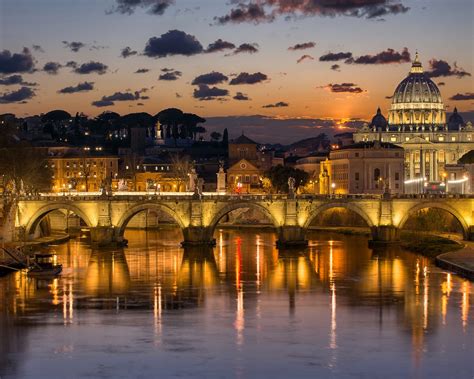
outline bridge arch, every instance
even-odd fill
[[[227,214],[235,210],[244,208],[248,208],[253,209],[265,215],[266,218],[271,221],[276,230],[281,226],[273,214],[264,206],[258,203],[244,202],[237,202],[235,203],[231,203],[221,208],[213,217],[210,223],[208,228],[209,232],[209,236],[212,238],[216,227],[220,220]]]
[[[453,207],[447,204],[440,203],[436,202],[424,202],[415,205],[407,210],[399,222],[397,226],[401,230],[405,224],[412,215],[421,210],[426,209],[440,209],[446,211],[452,215],[460,224],[463,230],[463,235],[465,239],[469,234],[469,225],[461,214]]]
[[[82,211],[79,207],[68,203],[52,203],[38,209],[29,219],[25,230],[27,235],[34,234],[36,229],[38,225],[45,216],[52,212],[57,210],[61,210],[65,209],[75,214],[79,217],[85,222],[88,227],[92,227],[93,226],[89,218],[86,213]]]
[[[374,225],[371,219],[368,215],[362,208],[357,205],[345,202],[334,202],[328,203],[318,206],[315,210],[312,211],[305,224],[304,227],[306,230],[311,224],[311,223],[325,211],[336,208],[343,208],[352,211],[357,214],[367,223],[368,227],[373,227]]]
[[[123,237],[126,227],[129,222],[134,216],[143,211],[147,210],[162,211],[172,218],[179,226],[181,230],[185,230],[185,226],[182,220],[176,212],[170,207],[166,205],[158,203],[144,203],[142,204],[136,205],[127,210],[121,217],[118,222],[116,226],[116,233],[117,237]]]

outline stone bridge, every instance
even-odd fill
[[[125,229],[132,217],[144,210],[154,210],[166,212],[182,229],[184,245],[212,244],[214,231],[220,219],[230,212],[240,208],[250,208],[262,212],[274,226],[278,233],[278,241],[282,246],[304,244],[306,231],[311,222],[328,209],[342,207],[350,210],[361,216],[372,230],[372,240],[382,242],[389,242],[398,240],[399,231],[411,215],[424,208],[439,208],[451,213],[462,226],[465,240],[474,236],[474,199],[466,196],[450,197],[433,195],[390,197],[371,195],[324,196],[312,195],[289,196],[285,195],[231,195],[205,194],[199,197],[188,194],[126,194],[115,193],[111,195],[88,194],[80,195],[49,195],[25,196],[18,199],[15,218],[15,229],[22,238],[32,239],[40,220],[50,212],[57,210],[67,210],[81,218],[90,229],[92,243],[100,245],[122,242]]]

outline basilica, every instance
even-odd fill
[[[468,152],[474,149],[474,130],[471,122],[465,123],[455,108],[447,121],[445,109],[439,88],[423,70],[417,53],[408,76],[396,87],[393,97],[387,120],[379,109],[370,124],[366,124],[352,135],[355,143],[376,141],[394,144],[404,149],[404,169],[405,189],[406,193],[418,192],[419,183],[432,185],[443,184],[450,179],[450,165],[456,165],[459,159]]]

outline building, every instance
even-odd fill
[[[50,165],[53,171],[53,192],[75,191],[80,192],[99,191],[105,182],[111,182],[118,177],[118,156],[103,155],[100,151],[91,151],[85,148],[80,154],[68,152],[62,155],[53,156],[48,159]]]
[[[376,141],[374,142],[361,142],[331,151],[328,159],[320,162],[319,190],[320,194],[382,194],[388,190],[394,194],[402,194],[404,187],[404,164],[403,149],[393,144]]]
[[[303,188],[304,192],[317,194],[320,193],[320,188],[319,183],[322,164],[321,163],[328,159],[328,153],[315,153],[311,155],[303,158],[300,158],[295,162],[294,167],[296,169],[303,170],[309,174],[309,180],[305,187]]]
[[[353,135],[355,143],[376,141],[393,143],[403,148],[405,161],[404,172],[406,184],[405,189],[407,193],[423,192],[423,183],[441,183],[445,173],[445,165],[454,164],[467,152],[474,149],[474,130],[471,122],[465,123],[456,108],[446,123],[446,114],[440,91],[436,85],[424,72],[417,53],[409,74],[397,87],[392,98],[392,102],[387,121],[379,108],[370,125],[366,124]]]

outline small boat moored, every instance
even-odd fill
[[[32,265],[28,271],[28,276],[35,277],[42,277],[40,278],[49,277],[53,277],[59,275],[62,271],[62,265],[56,263],[56,254],[50,254],[36,253],[32,262]]]

